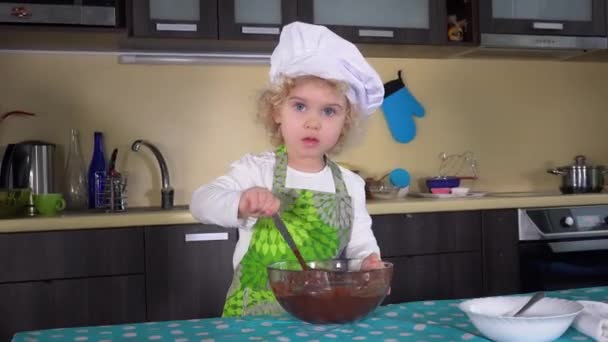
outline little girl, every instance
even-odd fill
[[[278,211],[306,261],[339,258],[363,259],[362,268],[381,267],[380,252],[371,229],[371,219],[366,209],[364,182],[359,176],[331,161],[327,156],[340,148],[351,128],[361,116],[368,116],[380,106],[384,93],[383,84],[379,76],[365,60],[356,47],[324,27],[296,22],[284,27],[278,44],[271,57],[271,85],[260,98],[258,115],[265,123],[277,147],[273,152],[246,155],[232,164],[229,173],[194,191],[190,208],[192,215],[203,223],[239,228],[239,237],[233,257],[235,271],[223,311],[224,316],[277,313],[282,311],[269,286],[266,267],[273,262],[296,259],[269,217]]]

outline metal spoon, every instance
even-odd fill
[[[301,266],[303,270],[309,270],[310,268],[306,263],[301,254],[295,243],[288,230],[278,213],[275,213],[272,218],[276,227],[279,231],[296,257]]]
[[[537,302],[544,297],[544,292],[537,292],[530,298],[528,302],[523,305],[512,317],[516,317],[520,315],[528,309]]]

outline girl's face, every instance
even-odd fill
[[[275,115],[275,121],[280,124],[280,130],[288,152],[290,159],[323,161],[323,156],[336,145],[342,131],[346,117],[347,109],[347,99],[338,89],[326,81],[315,77],[303,77],[295,80],[295,85]]]

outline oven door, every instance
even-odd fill
[[[525,241],[520,241],[519,248],[521,290],[527,292],[557,290],[576,288],[608,285],[608,238],[595,238]]]

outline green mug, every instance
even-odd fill
[[[61,193],[48,193],[44,194],[38,194],[34,195],[34,205],[39,214],[45,216],[52,216],[65,209],[66,204]]]

